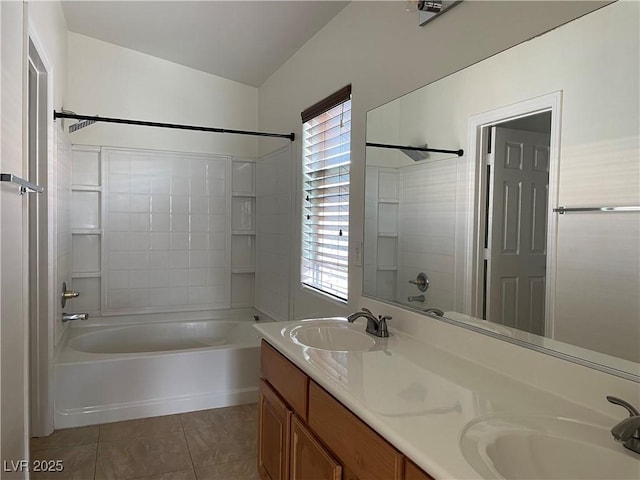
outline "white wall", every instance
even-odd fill
[[[68,100],[64,107],[79,114],[233,129],[258,130],[258,90],[255,88],[81,35],[69,32]],[[155,149],[171,151],[229,154],[256,158],[257,139],[239,135],[171,130],[161,128],[106,124],[102,123],[89,126],[71,135],[72,143],[76,144]],[[76,123],[71,119],[64,124]]]
[[[301,132],[300,111],[347,84],[352,83],[352,148],[350,228],[350,244],[362,241],[364,209],[365,112],[401,95],[594,9],[602,4],[594,2],[570,2],[463,2],[423,28],[417,27],[417,15],[405,12],[402,2],[353,2],[307,43],[259,88],[260,128],[264,130]],[[310,293],[300,286],[297,267],[292,280],[292,297],[295,318],[321,314],[343,314],[359,305],[362,288],[362,269],[351,265],[349,307]],[[300,142],[296,141],[295,146],[297,209],[300,202]],[[299,265],[300,226],[296,224],[292,255],[294,264]],[[260,152],[269,152],[278,147],[272,140],[261,140]]]
[[[1,271],[0,294],[0,411],[0,456],[2,461],[26,459],[28,390],[26,347],[27,307],[25,225],[27,200],[17,194],[17,188],[13,185],[2,183],[0,187],[0,261]],[[1,136],[0,165],[2,172],[11,173],[24,177],[23,144],[24,101],[23,92],[23,74],[25,66],[25,38],[23,4],[18,2],[0,2],[1,27],[0,46],[2,78],[1,90],[0,127]],[[19,478],[24,475],[7,474],[8,478]]]
[[[0,211],[2,228],[0,232],[0,256],[2,281],[0,291],[0,307],[1,311],[0,334],[1,341],[0,372],[2,383],[0,387],[2,409],[0,413],[1,441],[1,460],[18,460],[27,458],[29,429],[28,420],[27,320],[27,249],[26,244],[27,196],[17,196],[15,186],[4,184],[0,188]],[[29,34],[32,38],[49,69],[50,91],[50,105],[59,109],[64,100],[66,84],[66,26],[60,5],[56,2],[23,3],[19,2],[1,2],[1,66],[2,72],[1,95],[1,126],[2,148],[0,158],[2,171],[26,177],[24,138],[26,117],[25,78]],[[48,130],[48,146],[49,152],[47,193],[49,200],[56,201],[56,178],[54,165],[58,148],[58,133],[50,120]],[[55,239],[53,209],[49,208],[49,239]],[[24,476],[24,472],[6,473],[7,478]],[[53,325],[49,324],[50,342],[53,343]],[[50,267],[57,252],[51,248]],[[54,281],[55,275],[49,276]]]

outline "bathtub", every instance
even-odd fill
[[[185,412],[255,402],[258,398],[259,360],[259,335],[252,326],[254,322],[249,315],[249,319],[233,320],[197,320],[70,328],[56,356],[54,368],[54,426],[58,429]]]

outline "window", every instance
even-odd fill
[[[317,104],[302,112],[303,130],[303,204],[302,237],[301,280],[303,284],[343,300],[348,300],[348,238],[349,216],[350,150],[351,107],[351,86],[347,86]]]

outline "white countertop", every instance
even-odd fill
[[[345,319],[334,318],[289,322],[280,322],[254,325],[263,338],[415,463],[436,479],[453,478],[481,478],[480,474],[468,463],[462,453],[460,440],[465,429],[472,421],[498,415],[538,416],[568,418],[602,427],[603,437],[609,434],[608,430],[617,420],[526,384],[526,379],[519,381],[442,350],[426,342],[390,328],[390,338],[374,338],[376,345],[366,351],[336,352],[307,347],[291,340],[289,333],[291,329],[306,322],[327,320],[343,322],[349,327],[364,333],[366,320],[361,318],[352,324],[347,324]],[[614,443],[611,436],[601,441]]]

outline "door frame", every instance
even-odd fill
[[[38,142],[46,145],[38,145],[37,172],[38,177],[34,182],[45,186],[45,191],[37,197],[30,196],[30,202],[37,201],[35,209],[30,210],[28,223],[32,229],[35,224],[37,231],[29,233],[29,238],[35,238],[35,244],[30,242],[28,267],[30,274],[35,274],[34,280],[29,279],[29,326],[28,330],[29,344],[29,402],[30,436],[49,436],[54,430],[54,399],[53,370],[54,334],[57,315],[57,303],[59,290],[56,286],[57,270],[56,252],[57,248],[57,234],[55,210],[56,206],[56,146],[55,127],[51,113],[54,109],[54,75],[53,68],[45,53],[45,49],[37,34],[33,25],[29,22],[27,39],[26,66],[28,72],[31,63],[37,72],[39,80],[44,80],[44,85],[38,88],[39,103],[45,95],[44,104],[38,104]],[[29,141],[29,127],[26,131],[26,146]],[[30,108],[27,100],[26,108],[28,112]],[[29,113],[27,115],[27,127],[29,124]],[[32,222],[31,215],[37,216]],[[28,79],[26,86],[29,93]],[[36,291],[30,291],[37,286]]]
[[[468,122],[468,205],[466,222],[468,226],[466,242],[466,260],[465,264],[463,309],[474,317],[481,318],[484,293],[484,235],[486,224],[485,210],[487,198],[486,187],[487,177],[485,165],[489,138],[488,131],[494,125],[516,119],[550,111],[551,117],[549,160],[549,193],[547,208],[547,243],[545,302],[545,336],[553,338],[556,268],[557,217],[553,211],[558,202],[559,158],[560,146],[562,91],[555,92],[471,116]]]

